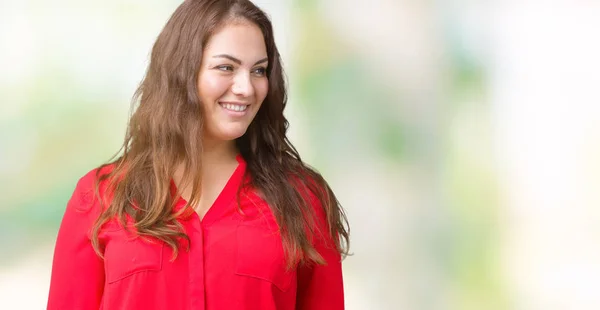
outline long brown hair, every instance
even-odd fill
[[[176,9],[155,42],[146,75],[134,95],[132,112],[124,142],[117,158],[102,166],[113,165],[113,169],[102,175],[99,168],[96,192],[105,207],[92,229],[92,243],[98,255],[103,256],[98,236],[103,224],[116,217],[124,227],[131,226],[138,235],[158,238],[170,246],[176,257],[180,238],[189,240],[173,211],[175,199],[170,190],[170,182],[178,165],[182,164],[185,172],[184,180],[189,180],[193,192],[188,205],[195,205],[199,199],[202,144],[203,118],[197,85],[203,50],[210,36],[229,22],[244,21],[256,24],[263,33],[268,56],[267,74],[269,83],[268,93],[260,109],[244,135],[236,140],[236,144],[247,165],[247,170],[253,186],[269,205],[280,227],[289,268],[299,262],[324,264],[324,260],[315,249],[311,241],[316,233],[334,241],[337,250],[344,256],[348,254],[349,236],[348,222],[343,210],[331,189],[320,174],[306,165],[286,136],[288,122],[283,113],[287,100],[286,88],[280,56],[275,44],[271,22],[263,11],[247,0],[186,0]],[[319,201],[325,215],[327,231],[319,231],[313,206],[315,198]],[[109,200],[98,192],[102,180],[108,180]]]

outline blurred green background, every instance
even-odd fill
[[[332,0],[256,0],[271,16],[290,82],[290,135],[304,159],[323,173],[349,214],[353,254],[344,264],[347,309],[600,309],[600,262],[600,138],[600,38],[600,4],[594,1],[554,3],[486,1]],[[109,159],[121,144],[129,111],[130,99],[145,70],[152,43],[180,1],[135,0],[73,1],[0,0],[0,279],[0,309],[44,309],[47,295],[54,239],[68,198],[80,176]]]

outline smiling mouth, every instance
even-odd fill
[[[225,109],[234,112],[242,112],[246,111],[249,105],[245,104],[241,104],[229,103],[219,102],[219,105]]]

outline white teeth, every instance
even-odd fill
[[[225,104],[221,104],[225,109],[238,112],[241,112],[246,110],[248,106],[246,105]]]

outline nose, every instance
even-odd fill
[[[254,93],[254,86],[251,79],[250,75],[245,73],[239,73],[235,78],[232,87],[232,91],[235,95],[245,97],[249,97],[253,95]]]

